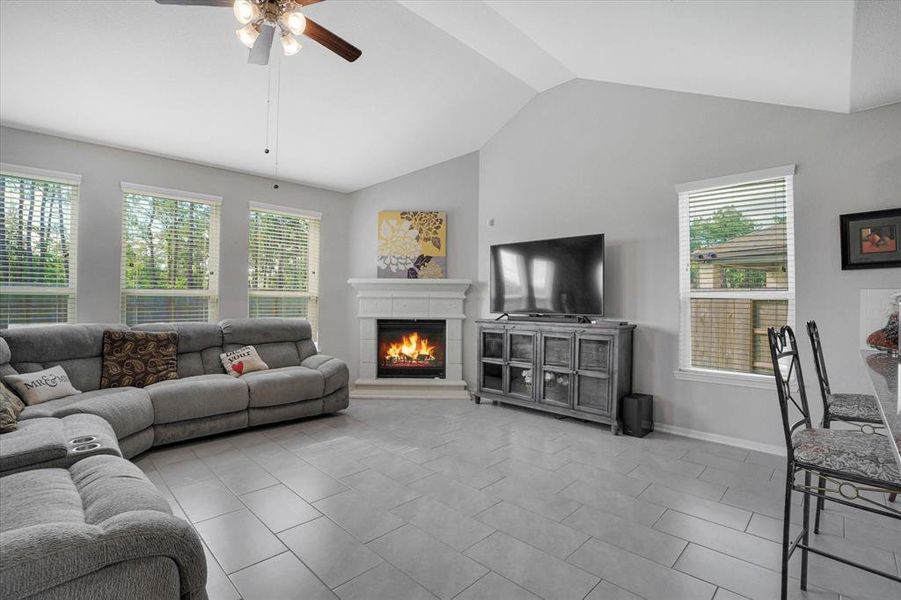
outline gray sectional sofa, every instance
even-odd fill
[[[100,389],[104,329],[126,329],[124,325],[79,324],[0,330],[0,376],[62,366],[79,394],[25,407],[15,432],[0,435],[0,598],[111,600],[115,598],[205,600],[206,565],[201,541],[189,524],[173,516],[165,499],[136,466],[126,461],[151,447],[242,428],[338,411],[348,406],[348,369],[343,361],[316,352],[309,323],[300,319],[229,319],[216,323],[162,323],[139,325],[134,330],[178,332],[178,378],[139,388]],[[252,344],[270,369],[233,377],[223,369],[219,354]]]
[[[345,362],[316,352],[309,323],[301,319],[264,318],[260,319],[230,319],[215,323],[161,323],[138,325],[133,330],[178,332],[178,378],[139,389],[131,387],[100,389],[103,330],[127,328],[123,325],[79,324],[0,330],[0,376],[35,371],[61,365],[80,394],[27,407],[19,417],[24,420],[43,417],[60,417],[85,413],[103,417],[113,429],[123,456],[129,458],[155,446],[247,427],[339,411],[348,406],[348,370]],[[220,360],[220,354],[252,344],[270,368],[236,378],[226,374]]]

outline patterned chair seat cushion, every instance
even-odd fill
[[[881,423],[882,421],[876,399],[873,395],[859,394],[836,393],[827,395],[827,400],[830,416],[842,420],[872,423]]]
[[[864,433],[857,431],[822,429],[800,429],[794,434],[793,441],[795,459],[799,465],[838,476],[858,480],[865,480],[890,486],[901,487],[901,476],[888,439],[884,436]]]

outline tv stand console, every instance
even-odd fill
[[[621,432],[619,409],[623,397],[631,393],[632,365],[632,335],[635,325],[615,321],[603,321],[589,324],[549,322],[534,320],[478,320],[479,335],[478,368],[478,384],[474,399],[479,404],[482,398],[570,417],[608,424],[615,435]]]

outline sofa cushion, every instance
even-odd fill
[[[235,377],[239,377],[244,374],[256,371],[269,369],[269,365],[261,359],[254,346],[246,346],[236,350],[224,353],[220,355],[223,366],[228,374]]]
[[[150,395],[153,407],[153,424],[169,423],[245,410],[248,406],[248,388],[244,381],[224,374],[210,374],[175,380],[160,382],[144,388]]]
[[[65,370],[58,365],[41,371],[5,376],[3,381],[14,390],[26,405],[33,405],[81,393],[78,389],[73,386]]]
[[[13,475],[3,479],[4,485],[0,486],[0,533],[5,533],[11,530],[37,526],[46,523],[84,523],[84,513],[81,499],[66,469],[42,469]]]
[[[109,330],[104,332],[101,381],[100,388],[131,387],[143,388],[156,382],[178,378],[177,367],[177,352],[178,334],[174,332],[121,331]]]
[[[0,380],[0,434],[4,433],[8,433],[16,430],[19,415],[25,408],[24,404],[12,390]]]
[[[255,372],[242,376],[239,380],[246,383],[249,393],[249,407],[260,407],[273,406],[292,403],[305,400],[322,398],[325,384],[323,375],[320,371],[301,366],[294,366]]]
[[[58,365],[63,367],[76,388],[85,391],[98,389],[100,382],[103,331],[108,329],[127,330],[127,326],[119,324],[62,324],[56,325],[17,328],[4,330],[0,334],[8,344],[11,357],[8,363],[19,373],[33,372]]]
[[[226,352],[248,345],[253,345],[263,360],[273,369],[299,365],[302,358],[298,344],[305,341],[312,343],[311,339],[312,333],[310,323],[304,319],[284,318],[255,318],[251,319],[228,319],[220,322],[223,332],[224,348]]]
[[[0,365],[5,364],[9,362],[11,358],[11,354],[10,349],[8,344],[4,338],[0,337]]]
[[[149,394],[145,389],[125,387],[90,391],[80,394],[27,407],[20,415],[20,420],[41,417],[62,417],[79,413],[93,414],[103,418],[112,426],[118,440],[152,426],[154,413]]]
[[[223,345],[221,328],[215,323],[189,322],[173,322],[171,323],[146,323],[133,326],[133,331],[162,332],[176,332],[178,336],[178,353],[199,352],[207,348],[214,347],[218,348]]]
[[[303,319],[271,317],[267,318],[225,319],[219,323],[222,330],[224,345],[254,345],[279,342],[290,342],[295,343],[312,337],[312,330],[309,322]]]
[[[219,357],[223,344],[221,327],[216,323],[186,322],[175,322],[173,323],[150,323],[135,325],[132,329],[138,331],[149,331],[156,332],[173,331],[178,334],[178,363],[177,368],[179,378],[214,373],[224,373]]]
[[[347,365],[342,360],[323,354],[317,354],[306,359],[302,362],[302,366],[320,371],[323,375],[325,382],[323,395],[327,395],[332,393],[339,389],[348,385],[349,377],[349,371]]]

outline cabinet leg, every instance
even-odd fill
[[[476,405],[481,403],[481,399],[480,396],[476,395],[473,395],[473,399]]]
[[[611,433],[614,435],[619,435],[622,433],[622,429],[618,421],[614,421],[611,425]]]

